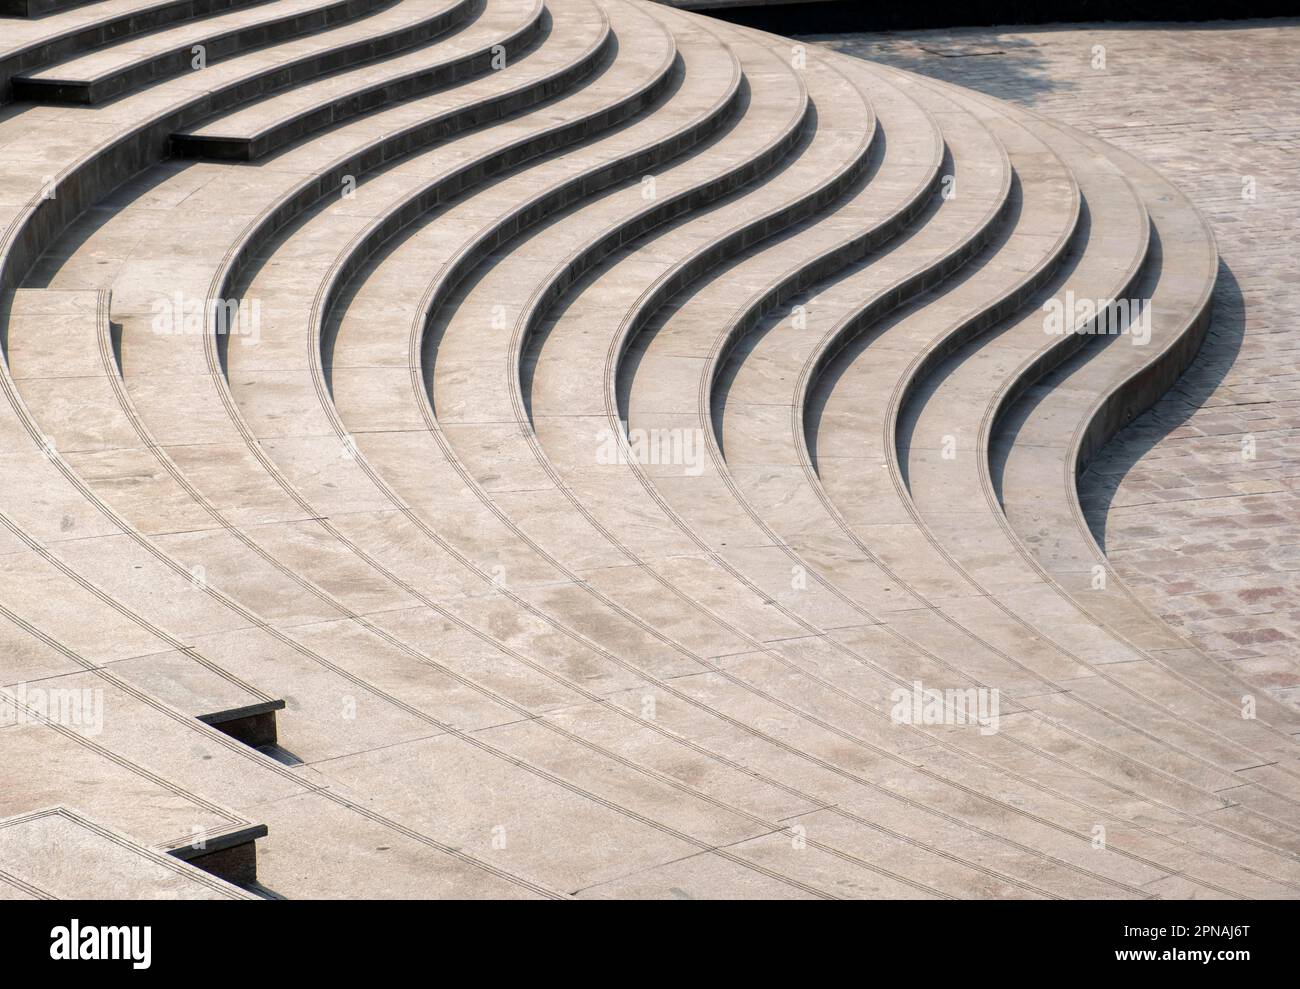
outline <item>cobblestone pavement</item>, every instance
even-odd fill
[[[968,29],[818,37],[814,39],[842,51],[955,82],[1042,111],[1142,157],[1185,190],[1210,219],[1219,242],[1221,265],[1210,337],[1193,367],[1170,394],[1120,435],[1092,465],[1080,486],[1095,531],[1117,569],[1146,603],[1240,675],[1294,704],[1300,704],[1300,334],[1300,269],[1295,254],[1300,223],[1300,19],[1170,25],[1086,25]]]

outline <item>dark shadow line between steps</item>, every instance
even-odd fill
[[[21,287],[25,289],[48,288],[65,264],[87,245],[93,237],[118,218],[123,207],[138,200],[197,163],[172,159],[163,159],[128,178],[106,196],[87,208],[68,224],[51,242],[47,248],[35,261],[22,280]],[[183,202],[176,208],[183,208]]]
[[[1123,339],[1127,345],[1128,338],[1122,333],[1098,334],[1088,337],[1079,349],[1055,368],[1025,388],[1020,395],[1005,408],[991,430],[988,459],[990,481],[999,505],[1005,510],[1003,491],[1006,465],[1020,433],[1045,398],[1058,387],[1069,386],[1072,375]],[[1164,267],[1164,256],[1158,228],[1152,223],[1148,250],[1138,285],[1131,294],[1134,299],[1152,300]],[[1105,393],[1098,393],[1097,399],[1105,399]],[[1123,325],[1127,329],[1131,320]],[[1124,374],[1133,373],[1129,368]]]
[[[519,374],[522,403],[527,419],[532,420],[532,402],[533,380],[537,360],[549,335],[552,323],[560,318],[613,265],[645,243],[694,218],[698,212],[693,210],[668,220],[624,243],[619,249],[583,271],[549,307],[528,334],[521,349]],[[752,96],[748,80],[742,76],[735,105],[705,139],[658,163],[658,169],[662,171],[686,161],[689,156],[700,156],[724,140],[744,118],[752,103]],[[436,341],[431,331],[436,321],[430,320],[425,336],[423,358],[426,392],[433,397],[433,369],[436,358]],[[736,191],[716,200],[709,200],[699,211],[713,209]],[[620,185],[637,181],[631,178]],[[585,203],[576,203],[573,208],[579,208]]]
[[[782,327],[791,307],[804,303],[879,261],[885,255],[899,248],[907,239],[916,234],[929,222],[942,206],[943,199],[937,194],[931,196],[919,214],[894,235],[826,278],[818,281],[792,296],[775,309],[761,317],[754,326],[734,341],[720,364],[718,375],[711,389],[710,415],[719,452],[725,458],[725,445],[722,425],[731,391],[737,376],[744,367],[746,359],[766,336]],[[879,171],[887,152],[887,136],[883,128],[877,132],[870,155],[871,159],[863,178],[823,212],[798,225],[781,237],[793,235],[828,218],[869,185]],[[940,174],[953,174],[955,167],[950,151],[945,147]]]
[[[626,424],[629,418],[631,389],[638,369],[646,353],[645,342],[653,338],[667,320],[706,286],[721,278],[751,256],[769,248],[798,232],[809,220],[823,217],[827,209],[842,200],[838,194],[833,201],[773,232],[765,232],[756,239],[719,259],[704,272],[690,280],[643,317],[643,324],[628,337],[619,358],[615,388],[618,419]],[[818,109],[810,94],[807,114],[799,140],[767,172],[665,225],[650,229],[623,247],[629,253],[680,226],[700,219],[754,194],[758,190],[776,181],[803,158],[816,138],[819,119]],[[593,276],[617,263],[625,255],[621,252],[605,259],[593,268]],[[709,249],[714,250],[730,236],[736,236],[734,231],[720,240],[711,242]],[[579,282],[570,288],[569,302],[576,300]],[[872,169],[869,149],[863,173]],[[861,176],[850,182],[850,187],[857,189]],[[549,319],[558,316],[564,311],[556,307]],[[777,208],[779,213],[787,210],[789,205]]]
[[[836,344],[836,352],[825,360],[821,369],[809,384],[804,416],[804,433],[810,461],[816,471],[819,429],[826,405],[850,367],[866,353],[882,333],[927,307],[941,300],[997,259],[1016,229],[1023,207],[1023,196],[1019,179],[1013,172],[1006,213],[999,222],[1000,228],[979,252],[940,284],[854,333]],[[900,467],[906,482],[906,464],[900,460]]]
[[[332,392],[333,351],[342,316],[364,282],[364,275],[421,228],[470,195],[537,161],[535,156],[494,173],[484,181],[427,207],[421,215],[387,235],[381,246],[369,254],[361,269],[343,281],[322,323],[321,366],[326,386]],[[358,188],[435,149],[554,105],[598,81],[615,64],[619,50],[618,38],[612,34],[603,55],[569,88],[499,116],[444,133],[360,172],[356,178],[364,180]],[[335,201],[331,193],[313,200],[282,225],[247,259],[231,283],[231,298],[242,298],[258,272],[269,261],[276,250],[307,225],[313,222]],[[514,59],[516,63],[543,50],[553,31],[553,20],[548,10],[543,9],[537,34]],[[307,134],[257,160],[261,165],[317,140],[334,129],[332,125]],[[228,377],[228,336],[218,336],[217,351],[223,376]],[[575,146],[553,149],[547,155],[571,151],[584,145],[585,141]],[[419,96],[394,102],[394,107],[424,98]],[[448,83],[448,90],[460,83]]]
[[[1087,201],[1081,194],[1077,224],[1058,264],[1044,283],[1018,307],[990,327],[981,329],[967,339],[961,327],[930,348],[939,355],[919,365],[899,405],[895,431],[895,449],[900,479],[910,492],[910,452],[921,417],[929,401],[954,369],[1020,323],[1070,284],[1075,271],[1084,258],[1094,222]],[[961,338],[961,342],[953,346],[954,338]]]

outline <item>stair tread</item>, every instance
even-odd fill
[[[24,77],[32,80],[92,83],[146,63],[152,58],[182,50],[189,52],[192,46],[210,43],[228,33],[265,25],[322,8],[321,0],[272,0],[248,9],[240,9],[152,33],[128,36],[125,40],[49,66]]]
[[[67,808],[57,807],[0,820],[0,869],[42,899],[253,899],[252,895],[188,864],[137,843],[128,836],[103,827]]]
[[[1190,322],[1216,267],[1190,206],[1139,164],[1024,110],[932,80],[639,0],[557,0],[461,4],[377,0],[355,20],[158,80],[166,52],[291,7],[111,0],[44,18],[45,35],[0,68],[131,89],[102,106],[18,104],[0,117],[0,283],[20,290],[3,300],[0,369],[0,684],[87,691],[103,700],[103,724],[0,723],[7,744],[0,816],[48,815],[80,780],[66,859],[129,877],[131,895],[190,890],[165,858],[195,837],[258,834],[259,895],[593,897],[686,891],[822,898],[1293,896],[1300,883],[1299,779],[1284,709],[1266,706],[1253,726],[1221,703],[1238,685],[1114,587],[1104,614],[1091,614],[1081,579],[1095,552],[1072,499],[1078,423],[1138,365],[1112,345],[1042,377],[988,436],[977,427],[1046,353],[1036,299],[1082,274],[1098,287],[1133,275],[1157,300],[1161,342]],[[897,692],[915,683],[1003,690],[999,727],[897,723]],[[95,894],[94,881],[10,869],[0,819],[0,898]],[[609,445],[625,426],[698,439],[691,453],[629,465]],[[255,749],[201,718],[276,709],[279,744]],[[910,433],[950,421],[970,461],[951,482]],[[221,335],[201,304],[190,329],[178,305],[214,296],[259,306],[253,322]],[[1161,271],[1141,240],[1143,200],[1172,267]],[[470,15],[435,36],[432,9]],[[483,65],[496,43],[514,46],[501,72]]]
[[[1140,300],[1150,313],[1149,339],[1128,329],[1128,334],[1090,344],[1022,396],[995,438],[999,488],[1009,521],[1046,571],[1095,617],[1148,650],[1188,650],[1188,644],[1142,607],[1118,581],[1099,588],[1093,585],[1094,567],[1105,562],[1080,512],[1074,481],[1081,431],[1097,400],[1171,350],[1205,308],[1218,269],[1212,236],[1188,201],[1146,165],[1113,151],[1147,201],[1159,244],[1159,269],[1147,272],[1131,298]],[[1215,685],[1223,696],[1237,700],[1246,687],[1202,657],[1200,678]],[[1265,698],[1269,720],[1296,728],[1294,712]],[[1049,527],[1053,533],[1050,542],[1038,534]],[[1200,292],[1186,288],[1199,282]]]
[[[541,0],[522,6],[490,0],[483,15],[448,39],[419,49],[284,91],[182,132],[186,135],[212,140],[252,140],[289,121],[359,97],[368,92],[421,74],[454,66],[458,61],[493,49],[522,32],[536,21],[542,10]]]
[[[0,46],[0,59],[8,58],[15,52],[28,47],[61,39],[100,24],[110,23],[124,17],[146,17],[151,13],[166,9],[189,0],[95,0],[95,2],[80,4],[34,20],[4,18],[5,37]]]
[[[363,444],[364,448],[369,448],[367,440],[368,438],[363,434],[357,434],[357,439],[359,439],[359,444]],[[335,387],[337,387],[337,380],[339,372],[335,368]],[[247,389],[247,394],[253,394],[253,389]],[[285,378],[277,377],[277,381],[285,381]]]

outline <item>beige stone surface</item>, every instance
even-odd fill
[[[13,103],[0,113],[3,327],[0,393],[0,891],[5,897],[126,896],[840,898],[1292,897],[1300,887],[1300,714],[1268,694],[1243,718],[1241,679],[1114,583],[1098,598],[1079,579],[1101,560],[1072,494],[1077,422],[1148,363],[1175,377],[1215,280],[1215,249],[1195,207],[1163,174],[1086,133],[969,89],[638,0],[441,3],[465,21],[413,41],[434,10],[402,0],[376,13],[179,74],[116,73],[129,94],[84,106]],[[1134,291],[1155,302],[1152,350],[1066,353],[1075,340],[1042,333],[1042,301]],[[293,1],[224,13],[54,59],[32,76],[92,80],[127,65],[164,64],[169,46],[270,17]],[[255,835],[258,876],[232,885],[176,858],[194,845]]]
[[[1300,305],[1286,262],[1296,219],[1287,191],[1294,182],[1296,134],[1296,22],[1278,20],[1172,25],[1094,25],[908,32],[879,36],[818,39],[832,48],[950,81],[1041,111],[1131,152],[1171,180],[1209,218],[1221,260],[1207,344],[1176,388],[1096,460],[1079,484],[1091,527],[1103,541],[1107,558],[1147,607],[1243,679],[1293,704],[1298,695],[1299,590],[1295,582],[1294,462],[1300,446],[1290,414],[1294,349],[1288,334]],[[1254,438],[1255,457],[1242,455]],[[1094,64],[1102,47],[1105,67]]]

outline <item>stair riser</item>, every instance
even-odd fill
[[[665,75],[655,86],[615,109],[603,112],[598,119],[583,121],[518,145],[491,161],[474,164],[475,176],[452,176],[445,185],[425,190],[420,196],[406,204],[393,222],[373,232],[338,271],[327,289],[324,312],[329,312],[342,288],[388,239],[432,208],[491,177],[499,175],[534,158],[579,143],[650,108],[673,82],[673,75]],[[516,211],[458,262],[441,286],[449,290],[501,245],[536,223],[602,189],[636,175],[702,140],[719,127],[727,115],[725,110],[685,135],[678,136],[665,145],[613,163],[593,173],[584,175],[522,209]],[[434,298],[444,298],[441,291]]]
[[[956,327],[929,348],[916,364],[903,387],[895,404],[896,409],[905,409],[926,379],[953,354],[991,330],[1004,320],[1019,312],[1039,293],[1058,276],[1065,261],[1080,242],[1080,217],[1076,214],[1072,236],[1062,241],[1057,250],[1027,279],[1017,289],[977,315]]]
[[[358,179],[390,162],[460,133],[545,101],[575,85],[596,71],[611,53],[612,35],[608,36],[585,57],[556,75],[501,97],[495,97],[394,135],[330,166],[295,189],[244,238],[214,282],[219,297],[230,291],[246,264],[285,227],[326,196],[336,194],[346,174]],[[515,163],[556,147],[552,131],[494,157],[493,162],[473,163],[452,177],[456,186],[438,184],[419,204],[385,218],[375,244],[383,242],[435,204]],[[650,100],[671,80],[665,75],[651,90]],[[627,113],[637,112],[638,98],[628,101]],[[587,137],[595,133],[594,124],[581,128]]]
[[[264,4],[271,0],[177,0],[177,2],[107,20],[24,48],[0,60],[0,103],[13,100],[11,83],[14,77],[60,60],[84,54],[89,51],[133,36],[187,21]],[[386,0],[369,0],[364,5],[366,13],[378,10]]]
[[[1078,444],[1075,465],[1076,476],[1081,475],[1098,452],[1108,444],[1115,434],[1152,406],[1173,386],[1196,358],[1203,344],[1211,322],[1212,298],[1207,298],[1203,308],[1171,347],[1160,354],[1159,358],[1128,379],[1116,390],[1103,399],[1083,431]]]
[[[806,380],[801,400],[816,390],[817,382],[845,348],[894,310],[906,305],[928,292],[937,288],[989,247],[990,242],[1004,229],[1009,220],[1012,203],[1008,195],[988,223],[977,235],[935,265],[912,276],[891,291],[889,295],[876,300],[856,312],[835,329],[835,335],[814,361]],[[981,333],[1021,307],[1055,271],[1055,266],[1049,266],[1008,296],[986,309],[962,327],[960,332],[973,336]]]
[[[402,101],[418,97],[491,71],[494,56],[494,46],[428,72],[390,82],[380,87],[356,93],[285,122],[250,140],[178,134],[172,139],[176,156],[219,160],[256,160],[314,133]],[[498,42],[509,60],[519,57],[547,33],[548,16],[543,11],[541,16],[531,21],[513,35]]]
[[[185,46],[119,73],[89,82],[19,77],[11,80],[15,100],[91,105],[103,102],[163,80],[192,71],[192,46]],[[372,11],[366,0],[340,0],[335,3],[270,23],[258,24],[204,42],[208,65],[264,47],[340,26]],[[459,5],[398,35],[390,36],[367,57],[389,54],[432,39],[463,22],[471,13],[471,5]]]
[[[677,156],[729,125],[739,110],[741,91],[739,87],[717,113],[662,145],[639,151],[549,192],[518,209],[465,252],[434,288],[424,315],[426,326],[450,293],[479,265],[503,245],[541,220],[600,190],[642,174],[648,169]],[[621,228],[588,249],[584,259],[569,268],[539,297],[541,301],[530,322],[529,333],[540,317],[568,286],[600,260],[639,235],[634,228]],[[717,189],[695,190],[702,196],[697,200],[688,195],[670,200],[644,220],[647,230],[697,206],[705,204],[733,189],[723,179]]]
[[[79,162],[68,174],[59,177],[55,198],[40,199],[26,216],[16,223],[17,230],[10,234],[0,268],[0,292],[17,287],[33,263],[77,216],[141,170],[169,156],[174,133],[191,127],[207,118],[327,72],[369,58],[393,36],[385,36],[330,51],[318,53],[235,82],[219,90],[201,94],[185,104],[154,117]],[[409,28],[396,33],[405,36]]]
[[[1026,391],[1067,360],[1093,339],[1091,333],[1103,316],[1099,315],[1071,333],[1066,333],[1054,344],[1023,365],[1019,372],[1002,391],[995,405],[989,420],[989,437],[995,436],[1006,413]],[[1148,255],[1144,253],[1142,262],[1134,265],[1121,289],[1114,294],[1115,299],[1129,299],[1141,283]]]

